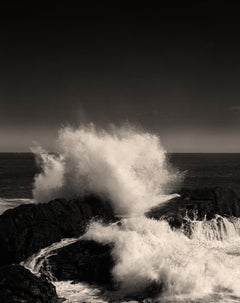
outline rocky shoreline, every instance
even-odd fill
[[[18,263],[25,260],[30,256],[42,248],[59,241],[64,238],[75,237],[82,235],[85,231],[90,219],[99,218],[108,222],[114,219],[113,211],[109,203],[94,196],[90,196],[83,199],[77,199],[68,201],[64,199],[57,199],[45,204],[37,204],[22,205],[14,209],[9,209],[0,216],[0,265]]]
[[[56,290],[53,284],[49,282],[46,278],[42,277],[37,277],[30,272],[30,271],[19,265],[6,265],[0,267],[0,302],[7,303],[18,303],[22,302],[33,303],[56,303],[60,302],[60,301],[56,293]]]
[[[0,217],[0,302],[8,302],[51,303],[59,302],[61,301],[57,296],[54,285],[44,276],[38,278],[28,270],[18,264],[43,248],[59,241],[64,238],[77,237],[84,233],[90,220],[94,218],[109,222],[115,220],[111,206],[107,201],[103,201],[94,196],[89,196],[83,199],[77,199],[68,201],[64,199],[57,199],[45,204],[31,205],[22,205],[14,209],[10,209],[4,212]],[[31,292],[29,288],[30,283],[33,287]]]
[[[47,268],[51,267],[51,273],[57,280],[62,281],[71,280],[75,282],[81,282],[94,283],[101,286],[110,287],[113,285],[113,280],[111,274],[111,270],[114,265],[114,261],[111,255],[112,245],[104,245],[91,240],[81,240],[74,243],[64,247],[57,250],[56,254],[53,250],[53,254],[44,262],[42,267],[43,273],[47,273]]]
[[[187,189],[182,189],[179,193],[179,197],[172,199],[166,203],[149,211],[146,215],[150,218],[158,220],[162,218],[168,221],[171,226],[176,228],[180,228],[185,221],[187,215],[188,218],[192,220],[211,220],[216,214],[220,215],[224,217],[240,217],[240,199],[236,192],[230,188],[226,188],[216,187],[217,188]]]
[[[7,211],[0,216],[0,302],[60,302],[54,287],[43,272],[41,277],[37,277],[29,271],[18,264],[41,249],[66,237],[77,237],[84,233],[90,221],[94,218],[100,219],[108,223],[117,220],[109,203],[94,196],[90,196],[83,199],[77,199],[68,201],[64,199],[56,199],[46,204],[30,205],[23,205]],[[240,217],[240,199],[233,190],[220,188],[206,188],[194,190],[182,189],[180,195],[167,203],[153,209],[146,214],[150,218],[158,220],[162,218],[166,219],[173,228],[179,228],[186,222],[186,216],[192,220],[211,220],[217,214],[227,217]],[[59,251],[48,259],[48,264],[43,264],[43,268],[50,265],[53,276],[60,280],[72,280],[76,282],[80,281],[113,287],[111,272],[114,262],[111,256],[111,245],[104,245],[88,240],[82,240],[57,250]]]

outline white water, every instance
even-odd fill
[[[165,221],[157,221],[143,217],[122,219],[120,224],[115,224],[104,226],[97,222],[92,223],[87,233],[81,239],[93,239],[102,243],[114,242],[113,256],[116,261],[116,265],[113,269],[113,274],[120,287],[118,292],[108,292],[96,286],[88,285],[83,283],[73,284],[69,281],[56,281],[50,272],[46,273],[55,285],[59,296],[66,298],[68,303],[83,302],[106,302],[120,299],[122,303],[125,296],[131,297],[152,282],[163,284],[161,296],[161,302],[240,302],[240,245],[239,230],[240,220],[235,218],[229,220],[219,217],[210,221],[191,221],[193,226],[191,239],[187,238],[181,231],[173,231]],[[39,276],[43,262],[59,248],[75,242],[80,239],[65,239],[41,250],[22,264],[34,273]],[[149,302],[158,302],[158,296]],[[222,223],[216,228],[216,220]]]
[[[210,295],[220,290],[227,290],[236,296],[240,296],[240,257],[238,254],[240,251],[239,231],[235,228],[234,224],[229,222],[225,226],[226,219],[222,220],[222,223],[226,229],[225,236],[225,241],[220,242],[215,239],[222,237],[222,229],[215,230],[215,238],[212,237],[212,226],[216,223],[197,222],[191,240],[179,232],[173,231],[165,221],[157,221],[142,217],[138,218],[131,218],[122,220],[122,225],[104,226],[98,223],[92,223],[87,233],[83,238],[91,239],[104,243],[115,243],[113,254],[114,258],[117,262],[113,270],[113,274],[115,279],[126,293],[133,293],[145,288],[152,282],[163,285],[163,296],[188,295],[191,297]],[[199,230],[202,231],[200,239],[199,237]]]
[[[199,221],[195,220],[193,221],[189,220],[190,238],[196,240],[203,242],[207,240],[210,241],[228,241],[226,242],[238,240],[240,233],[240,219],[233,217],[228,219],[218,215],[217,215],[211,220],[207,220]]]
[[[114,209],[117,214],[139,214],[156,205],[169,199],[166,190],[178,180],[178,173],[169,167],[167,163],[164,149],[162,147],[158,136],[138,131],[131,128],[126,128],[115,129],[111,131],[97,130],[91,125],[77,129],[65,128],[60,131],[57,148],[58,156],[50,154],[38,148],[35,152],[42,163],[42,173],[35,178],[35,188],[33,194],[37,202],[47,202],[53,198],[60,197],[64,197],[68,198],[81,196],[89,193],[94,193],[109,198],[112,202]]]
[[[121,291],[115,292],[110,292],[98,287],[99,286],[89,285],[85,283],[81,283],[73,284],[72,281],[59,281],[52,275],[50,266],[43,266],[44,263],[48,265],[48,258],[57,253],[56,250],[76,242],[82,238],[80,237],[78,238],[67,238],[62,240],[42,249],[38,252],[30,257],[25,261],[21,262],[21,265],[28,269],[37,276],[41,276],[43,273],[55,286],[57,291],[58,297],[67,299],[63,302],[74,303],[84,302],[99,303],[103,303],[108,302],[110,298],[114,300],[120,298],[124,296]]]
[[[63,247],[71,244],[74,243],[80,239],[81,238],[66,238],[64,239],[63,239],[59,242],[54,243],[51,245],[40,250],[38,253],[34,254],[25,261],[21,262],[21,265],[27,268],[34,274],[38,276],[42,275],[41,274],[42,265],[47,261],[49,257],[55,254],[56,254],[56,250]],[[49,271],[45,273],[47,274],[45,275],[49,276],[50,280],[55,280],[55,278],[51,275],[51,271]]]
[[[124,128],[109,132],[96,130],[93,126],[76,129],[66,128],[61,131],[58,142],[58,156],[49,154],[41,150],[38,154],[42,164],[43,172],[35,178],[34,198],[39,202],[46,202],[55,197],[72,197],[86,194],[92,192],[110,199],[116,213],[125,217],[120,224],[104,225],[97,222],[92,223],[83,238],[92,239],[101,243],[115,243],[112,252],[115,263],[113,270],[113,276],[120,288],[119,293],[108,293],[102,294],[102,290],[82,284],[72,284],[68,281],[54,281],[58,294],[67,298],[67,302],[105,302],[117,296],[123,300],[124,295],[133,296],[153,283],[161,286],[161,292],[151,301],[172,302],[240,302],[240,255],[239,220],[233,218],[229,220],[219,217],[210,221],[189,221],[190,238],[186,237],[182,231],[173,231],[165,220],[157,221],[146,218],[143,214],[147,209],[171,198],[168,194],[169,186],[174,184],[180,175],[170,170],[165,158],[165,153],[157,136]],[[37,274],[41,267],[42,260],[47,258],[55,249],[76,240],[69,239],[42,250],[23,264]]]

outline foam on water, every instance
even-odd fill
[[[169,187],[175,184],[180,175],[168,166],[164,151],[157,136],[129,128],[122,128],[109,131],[97,130],[93,125],[77,129],[65,128],[60,131],[57,150],[58,154],[49,154],[41,149],[36,151],[42,166],[42,173],[35,178],[34,196],[37,202],[46,202],[53,198],[60,197],[72,198],[90,193],[94,193],[110,200],[116,213],[122,216],[121,223],[105,225],[98,222],[92,222],[83,238],[92,239],[101,243],[115,243],[112,252],[115,263],[112,272],[113,276],[123,295],[134,295],[153,285],[158,289],[157,296],[153,301],[159,300],[169,302],[227,302],[240,301],[240,258],[239,219],[227,219],[219,216],[210,221],[188,221],[189,237],[186,236],[186,230],[173,231],[165,220],[156,221],[145,217],[144,212],[148,209],[171,198]],[[73,285],[67,282],[54,282],[57,287],[57,291],[67,297],[69,302],[77,302],[81,300],[84,291],[88,292],[89,288],[82,288],[82,284]],[[34,256],[32,260],[25,266],[32,267],[36,260],[51,254],[51,247]],[[91,289],[89,302],[94,302],[95,290]],[[79,299],[77,299],[77,288],[79,292]]]
[[[38,276],[40,276],[43,263],[51,256],[54,254],[56,254],[56,250],[68,245],[74,243],[80,239],[78,238],[66,238],[64,239],[63,239],[59,242],[54,243],[49,246],[42,249],[38,252],[29,257],[28,259],[22,262],[21,261],[21,265],[28,269],[34,274]],[[51,271],[49,271],[45,274],[51,279],[49,280],[54,280],[56,279],[52,276]]]
[[[240,302],[240,243],[238,227],[240,220],[236,218],[227,219],[223,218],[222,224],[226,224],[225,237],[221,238],[221,227],[215,229],[215,237],[212,239],[212,229],[215,223],[214,219],[208,222],[200,221],[192,221],[192,225],[202,225],[203,235],[200,239],[194,231],[190,240],[181,230],[177,231],[172,230],[166,221],[157,221],[143,217],[122,219],[120,224],[103,225],[97,222],[91,224],[88,231],[81,239],[93,239],[102,243],[115,243],[112,253],[116,264],[112,272],[114,277],[120,288],[118,292],[112,292],[104,290],[96,286],[83,283],[72,284],[71,281],[57,281],[51,274],[50,267],[48,273],[45,273],[53,282],[56,287],[58,295],[66,298],[67,302],[106,302],[110,300],[124,302],[126,297],[131,298],[153,283],[161,286],[158,294],[147,302],[195,302]],[[66,246],[79,240],[79,239],[65,239],[41,250],[21,264],[40,276],[42,263],[50,256],[56,253],[56,249]]]
[[[113,256],[116,261],[116,265],[113,269],[113,274],[116,281],[126,293],[134,293],[142,290],[152,283],[160,285],[162,294],[168,296],[173,295],[188,294],[191,296],[202,296],[222,290],[226,290],[238,296],[240,295],[240,257],[235,254],[228,254],[229,250],[232,244],[215,241],[210,242],[208,238],[204,237],[200,239],[194,235],[192,239],[187,238],[184,234],[178,231],[173,231],[165,221],[157,221],[143,217],[124,219],[121,225],[111,225],[105,226],[99,223],[92,223],[88,231],[84,237],[103,243],[114,243]],[[240,240],[235,238],[234,245],[240,245]]]
[[[209,241],[217,241],[215,240],[228,241],[226,242],[237,240],[239,239],[240,231],[240,219],[233,217],[225,218],[217,214],[214,219],[201,221],[195,220],[190,220],[189,218],[188,225],[189,235],[191,239],[202,241],[200,242]]]

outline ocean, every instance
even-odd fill
[[[175,154],[168,154],[169,160],[172,165],[180,170],[180,172],[185,172],[184,178],[182,184],[183,187],[190,188],[214,187],[218,186],[225,187],[230,187],[239,193],[240,187],[240,153],[177,153]]]
[[[4,212],[6,209],[15,207],[21,204],[28,203],[32,203],[32,192],[34,177],[39,171],[36,164],[33,153],[0,153],[0,213]]]
[[[181,187],[192,188],[213,187],[217,186],[230,187],[238,191],[240,188],[240,153],[225,154],[217,153],[176,153],[172,154],[168,154],[167,157],[171,165],[179,171],[184,173],[184,177],[180,185]],[[40,171],[40,170],[36,163],[34,154],[30,153],[0,153],[0,198],[4,200],[16,202],[16,198],[21,201],[33,198],[32,193],[34,178]]]
[[[208,234],[220,232],[216,229],[216,221],[212,220],[208,222],[194,222],[195,232],[191,241],[179,232],[170,230],[165,221],[150,220],[141,216],[123,219],[121,227],[117,225],[103,226],[99,223],[93,223],[85,237],[103,243],[115,242],[118,248],[115,257],[123,261],[114,268],[115,276],[128,286],[134,287],[149,280],[161,281],[163,276],[169,288],[164,296],[159,299],[145,302],[240,302],[240,292],[239,288],[240,274],[240,242],[239,238],[240,226],[239,221],[229,222],[226,218],[221,219],[224,232],[227,236],[226,241],[211,241]],[[239,193],[240,175],[240,154],[183,154],[177,153],[166,155],[170,165],[184,176],[176,188],[176,193],[180,188],[225,187],[230,187]],[[21,204],[34,202],[32,192],[34,185],[34,177],[40,173],[40,168],[36,165],[33,153],[0,153],[0,198],[1,212]],[[69,303],[86,302],[125,302],[117,297],[122,295],[115,292],[104,293],[106,300],[101,297],[102,290],[97,287],[83,283],[73,284],[69,281],[54,281],[59,296],[65,297]],[[55,247],[62,247],[77,240],[75,239],[66,239],[42,250],[21,264],[38,274],[35,270],[37,264],[42,257],[47,258]],[[98,168],[93,173],[98,173]],[[135,270],[141,267],[141,271]],[[218,289],[215,285],[220,285]]]

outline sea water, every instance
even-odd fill
[[[101,243],[114,243],[113,256],[116,263],[111,273],[120,287],[118,292],[108,292],[95,286],[80,283],[74,284],[69,281],[56,281],[49,275],[56,287],[59,295],[65,297],[68,302],[107,302],[111,299],[123,301],[135,300],[137,293],[151,283],[161,286],[161,292],[153,298],[148,298],[149,302],[240,302],[240,262],[239,219],[235,218],[226,219],[219,216],[209,221],[191,221],[192,233],[191,238],[187,238],[181,230],[172,230],[164,220],[157,221],[145,217],[143,213],[149,207],[167,200],[182,187],[193,188],[200,188],[208,186],[216,186],[231,187],[238,191],[240,178],[240,154],[166,154],[157,136],[145,133],[125,130],[110,133],[89,128],[84,128],[79,130],[65,129],[60,133],[60,147],[57,154],[49,154],[40,148],[36,152],[41,164],[41,172],[35,164],[33,154],[0,154],[0,162],[2,211],[6,209],[6,205],[14,207],[27,201],[38,202],[46,202],[57,193],[67,197],[81,195],[89,191],[106,195],[112,199],[115,212],[122,215],[121,223],[105,225],[93,221],[83,238],[92,239]],[[67,245],[79,239],[63,239],[60,243],[56,243],[42,250],[22,263],[38,276],[42,262],[50,256],[54,249]]]

